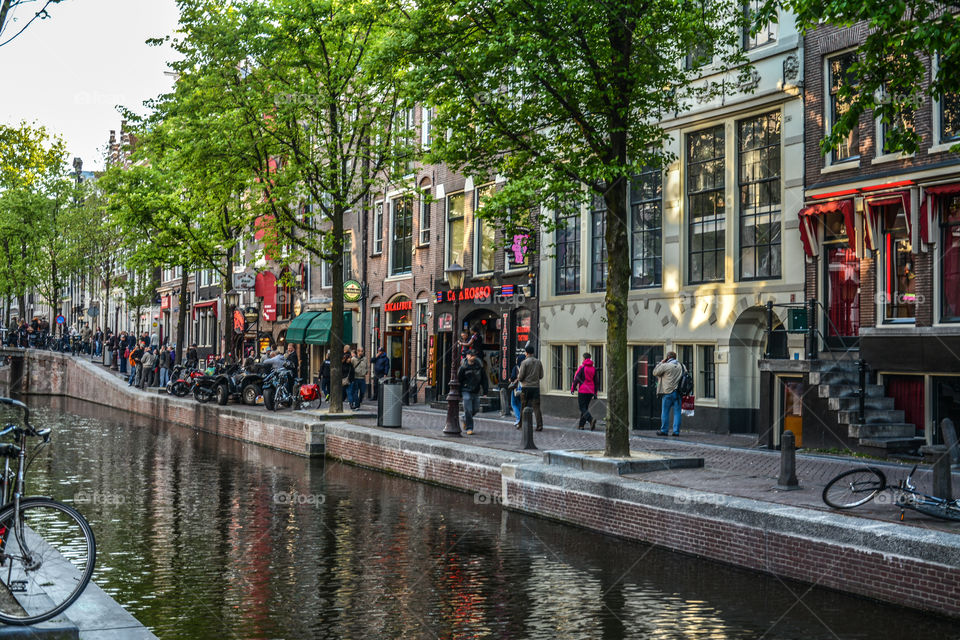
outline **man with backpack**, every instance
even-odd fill
[[[464,410],[464,419],[465,435],[473,435],[473,415],[479,412],[479,400],[481,392],[485,395],[489,389],[485,373],[475,351],[469,350],[465,361],[461,365],[456,376],[460,384]]]
[[[661,397],[662,406],[661,413],[661,427],[657,435],[665,436],[669,434],[670,414],[673,410],[673,436],[678,437],[681,423],[681,398],[692,391],[692,379],[682,364],[677,361],[677,354],[671,351],[667,353],[664,359],[653,369],[653,375],[658,378],[657,394]]]

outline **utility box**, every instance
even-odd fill
[[[788,316],[787,320],[788,332],[793,333],[803,333],[807,332],[809,328],[808,321],[807,309],[803,308],[790,308],[788,311]]]

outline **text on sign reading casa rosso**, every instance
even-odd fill
[[[458,297],[460,301],[467,300],[471,300],[479,298],[491,298],[492,290],[490,286],[478,286],[476,287],[468,287],[460,290]],[[445,291],[436,291],[436,302],[453,302],[455,293],[452,289]]]

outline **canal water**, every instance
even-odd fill
[[[30,493],[47,493],[77,506],[90,520],[98,540],[96,582],[162,639],[322,638],[368,640],[403,638],[477,639],[767,638],[807,640],[817,638],[958,638],[955,622],[752,573],[530,517],[509,513],[473,496],[336,463],[305,459],[77,401],[32,399],[37,424],[54,428],[53,445],[34,464]]]

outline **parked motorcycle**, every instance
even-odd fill
[[[223,368],[220,364],[213,367],[208,367],[203,375],[194,379],[193,395],[196,400],[201,403],[205,403],[214,398],[218,387],[222,379],[223,373]]]
[[[215,393],[218,404],[223,405],[227,404],[230,400],[239,401],[249,405],[255,405],[262,392],[263,374],[271,371],[271,367],[255,364],[250,360],[243,368],[235,365],[222,375],[215,389]]]
[[[299,390],[301,380],[295,377],[293,370],[287,366],[274,370],[264,378],[262,386],[264,405],[269,411],[274,411],[282,407],[292,407],[296,410],[301,408],[301,402]]]
[[[197,369],[183,365],[176,365],[171,373],[171,377],[166,386],[168,394],[178,397],[183,397],[189,394],[193,389],[198,378],[202,378],[205,374]]]

